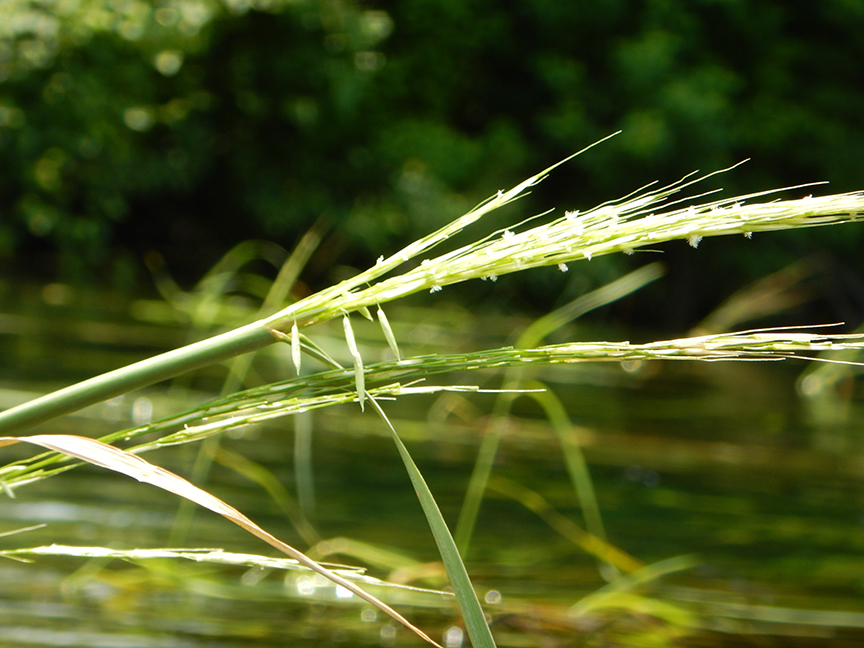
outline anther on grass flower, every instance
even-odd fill
[[[568,266],[564,263],[558,263],[558,268],[561,272],[565,273],[569,270]]]

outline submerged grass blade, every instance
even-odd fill
[[[615,598],[623,594],[631,592],[634,588],[671,573],[691,569],[699,564],[695,556],[687,555],[672,558],[657,562],[625,575],[585,597],[569,609],[569,617],[580,617],[592,610],[601,607],[615,604]]]
[[[310,547],[321,540],[320,536],[308,519],[301,508],[294,500],[282,484],[270,470],[238,453],[220,447],[215,450],[213,459],[218,463],[234,471],[263,488],[284,513],[302,538]]]
[[[165,490],[219,514],[298,562],[351,592],[393,618],[433,645],[439,645],[395,610],[358,586],[309,558],[301,552],[271,535],[233,507],[175,474],[150,463],[138,456],[89,438],[70,435],[35,435],[27,437],[0,437],[0,446],[23,442],[40,446],[125,475]]]
[[[495,643],[481,606],[464,564],[448,527],[426,482],[399,436],[375,398],[370,396],[369,400],[390,431],[409,476],[434,537],[455,594],[456,600],[464,619],[473,648],[495,648]]]
[[[492,475],[487,488],[513,499],[540,517],[553,529],[592,556],[625,572],[635,572],[645,565],[614,545],[609,544],[606,540],[584,530],[553,508],[547,500],[537,493],[513,481],[497,475]]]
[[[309,554],[321,557],[335,554],[351,557],[378,568],[389,570],[412,569],[422,566],[420,562],[403,554],[368,543],[345,537],[337,537],[321,541],[310,549]]]
[[[545,384],[535,381],[530,381],[524,385],[531,390],[529,394],[543,409],[551,425],[557,434],[563,453],[567,469],[581,508],[586,527],[589,533],[598,538],[603,542],[607,542],[606,533],[589,470],[581,446],[576,438],[574,427],[563,405],[556,395],[547,389]],[[601,572],[605,578],[610,580],[618,576],[616,568],[632,571],[633,567],[628,569],[599,555],[601,563]]]
[[[489,425],[484,432],[482,441],[469,482],[460,512],[455,531],[455,542],[462,557],[467,556],[484,495],[507,422],[507,418],[514,396],[506,392],[497,399]]]

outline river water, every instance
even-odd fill
[[[478,451],[487,435],[502,431],[489,488],[480,509],[466,562],[501,646],[864,646],[864,415],[860,390],[851,373],[814,372],[807,362],[672,363],[561,365],[533,371],[564,404],[572,425],[568,431],[584,453],[608,543],[643,568],[644,582],[628,582],[585,551],[585,494],[574,491],[557,435],[532,399],[520,398],[502,428],[491,417],[497,395],[453,393],[403,397],[384,406],[408,446],[451,526],[455,525]],[[130,560],[45,555],[0,562],[0,646],[178,647],[422,645],[421,641],[345,591],[300,571],[164,557]],[[428,528],[388,431],[375,415],[346,404],[238,430],[219,440],[215,462],[198,482],[283,540],[332,563],[362,567],[375,577],[428,589],[369,588],[449,648],[468,645]],[[0,313],[0,408],[191,340],[190,327],[156,302],[55,287],[4,286],[6,312]],[[41,525],[46,526],[0,538],[0,550],[57,545],[111,549],[189,548],[274,556],[272,548],[206,510],[190,514],[174,496],[98,468],[82,467],[14,490],[0,498],[0,533]],[[224,371],[216,367],[199,376],[144,390],[39,427],[39,431],[97,436],[189,408],[218,391]],[[518,318],[477,316],[458,309],[393,309],[390,317],[407,353],[468,350],[512,343],[512,332],[529,323]],[[273,348],[256,360],[247,380],[255,384],[291,377],[290,350]],[[193,474],[201,443],[148,452],[147,459],[187,477]],[[339,326],[320,326],[308,334],[335,356],[347,357]],[[386,345],[377,329],[356,324],[364,358],[386,357]],[[430,378],[430,383],[498,386],[501,375],[490,372]],[[5,462],[35,454],[17,446],[3,449]],[[597,339],[599,332],[573,327],[573,339]]]

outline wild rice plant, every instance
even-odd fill
[[[449,389],[476,391],[473,387],[433,387],[416,382],[438,373],[505,367],[515,370],[537,364],[639,360],[770,360],[805,356],[822,350],[864,349],[864,336],[815,333],[789,328],[703,336],[642,344],[604,341],[541,345],[545,335],[592,305],[584,301],[540,321],[516,346],[472,353],[404,358],[381,305],[421,291],[435,293],[452,284],[473,279],[495,281],[506,274],[550,265],[566,272],[570,264],[617,252],[629,253],[662,242],[682,238],[695,248],[703,237],[736,234],[749,238],[755,232],[835,224],[859,220],[864,212],[864,197],[860,192],[766,202],[761,199],[782,190],[704,201],[714,190],[687,196],[683,192],[716,174],[689,176],[663,188],[644,187],[621,199],[584,211],[568,211],[558,218],[543,214],[512,227],[486,234],[473,243],[432,256],[430,252],[489,213],[517,199],[559,165],[554,165],[507,191],[501,191],[455,221],[385,258],[352,278],[277,310],[301,264],[286,266],[278,289],[259,320],[216,336],[82,382],[0,413],[0,446],[23,441],[54,451],[0,468],[0,483],[9,495],[22,486],[72,468],[69,457],[92,463],[158,486],[223,515],[297,561],[289,564],[318,572],[386,612],[431,643],[435,642],[400,614],[356,584],[372,582],[353,571],[328,569],[264,531],[240,512],[183,479],[145,461],[138,455],[150,449],[211,439],[230,429],[342,403],[370,405],[388,428],[423,507],[474,646],[491,647],[495,643],[459,552],[467,547],[479,494],[487,486],[506,490],[548,514],[541,501],[500,481],[489,481],[490,447],[477,471],[455,542],[430,491],[382,406],[385,399]],[[228,390],[223,396],[194,410],[140,427],[118,431],[99,440],[63,435],[10,436],[34,425],[115,396],[280,342],[290,344],[292,364],[299,375],[304,354],[323,362],[327,370],[243,391]],[[350,316],[356,312],[372,320],[372,308],[396,360],[369,364],[363,360],[355,340]],[[345,369],[320,349],[306,332],[316,323],[340,318],[353,367]],[[603,541],[598,513],[583,541],[600,560],[629,572],[641,566],[614,554]],[[679,561],[634,572],[582,604],[580,613],[635,583],[686,563]],[[582,484],[583,507],[591,511],[590,481],[577,449],[570,447],[568,461],[575,484]],[[503,388],[522,393],[536,389],[511,373]],[[132,441],[146,433],[157,438],[122,450],[114,443]],[[560,418],[560,407],[547,398],[544,405],[552,418]],[[201,559],[200,555],[165,550],[175,559]],[[650,280],[657,273],[647,268],[637,283]],[[220,561],[245,560],[223,553],[213,559]],[[84,555],[96,555],[102,550],[90,547]],[[47,553],[46,549],[30,549],[30,554]],[[75,549],[54,549],[72,555]]]

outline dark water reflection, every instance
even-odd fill
[[[693,553],[697,566],[623,593],[615,605],[578,620],[567,615],[571,605],[605,585],[594,559],[514,498],[491,491],[481,509],[468,563],[501,645],[524,646],[851,646],[864,645],[864,449],[860,434],[861,400],[852,382],[840,400],[801,398],[795,388],[803,363],[672,364],[643,366],[585,365],[538,371],[566,405],[589,464],[609,542],[647,565]],[[29,564],[0,561],[0,645],[126,647],[420,645],[407,631],[329,585],[294,572],[156,559],[131,564],[115,560],[39,556]],[[433,542],[396,451],[377,417],[341,406],[314,414],[311,470],[315,507],[310,519],[318,536],[365,542],[366,552],[330,555],[329,560],[364,566],[377,578],[413,571],[417,586],[446,587]],[[0,498],[0,532],[42,523],[47,527],[0,539],[0,549],[59,544],[128,548],[168,547],[179,506],[173,496],[94,468],[80,468]],[[184,341],[183,328],[128,321],[128,303],[84,313],[101,320],[101,338],[78,318],[65,328],[38,303],[0,317],[4,407],[37,393]],[[495,396],[408,397],[385,405],[450,521],[455,522]],[[533,491],[572,523],[584,524],[557,440],[538,408],[525,400],[505,432],[493,473]],[[98,435],[144,418],[176,411],[219,383],[214,370],[201,379],[116,400],[41,430]],[[297,499],[294,422],[284,419],[223,440],[221,445],[264,468]],[[308,546],[263,487],[218,464],[211,471],[207,487],[279,537],[305,550]],[[470,318],[405,311],[400,328],[424,350],[478,345]],[[457,646],[459,618],[449,597],[374,589],[425,629]],[[197,512],[183,545],[273,555],[267,546],[211,513]],[[188,476],[198,448],[176,447],[149,454],[147,459]],[[255,369],[259,381],[288,376],[285,357],[269,355]],[[510,320],[480,328],[500,345],[516,324]],[[323,327],[312,334],[339,353],[338,331]],[[486,374],[452,380],[492,384],[496,377]],[[9,460],[30,452],[7,448]],[[365,342],[382,344],[371,332]]]

